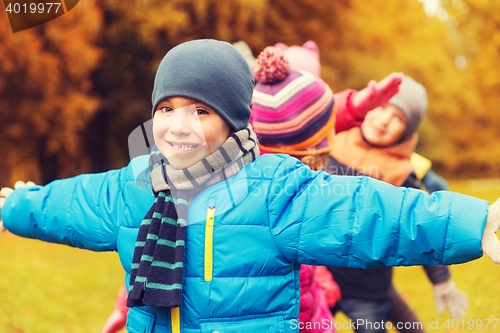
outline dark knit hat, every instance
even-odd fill
[[[387,102],[397,107],[405,114],[407,121],[407,127],[403,137],[402,137],[401,141],[407,140],[417,129],[427,110],[428,102],[426,90],[421,84],[416,82],[415,80],[408,76],[404,76],[399,88],[399,92]]]
[[[191,98],[201,102],[215,110],[228,124],[235,131],[246,128],[251,114],[250,106],[253,90],[253,75],[243,56],[229,43],[215,40],[193,40],[179,45],[171,49],[162,60],[156,74],[152,96],[153,115],[159,103],[164,99],[175,96]]]

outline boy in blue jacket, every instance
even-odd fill
[[[363,268],[390,265],[456,264],[479,258],[483,249],[498,262],[498,246],[494,240],[500,218],[498,203],[489,208],[487,202],[456,193],[441,193],[430,195],[422,191],[395,187],[367,177],[341,177],[311,170],[294,158],[282,155],[259,156],[257,136],[248,124],[253,87],[252,74],[243,57],[228,43],[211,40],[196,40],[181,44],[168,52],[159,66],[152,95],[154,144],[149,155],[136,158],[124,169],[54,181],[47,185],[15,189],[2,204],[1,215],[5,228],[18,235],[98,251],[117,251],[126,273],[126,281],[129,287],[127,328],[129,332],[298,332],[300,264]]]

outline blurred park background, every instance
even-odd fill
[[[56,20],[22,32],[12,33],[6,12],[0,16],[0,186],[11,186],[19,179],[32,180],[40,184],[86,172],[97,172],[125,166],[129,160],[127,138],[131,131],[150,117],[150,99],[155,71],[164,54],[174,45],[196,38],[213,38],[233,42],[245,40],[256,55],[266,46],[281,42],[290,45],[301,45],[309,39],[319,44],[323,77],[335,93],[346,88],[362,89],[371,79],[378,80],[395,71],[404,72],[425,85],[429,96],[429,112],[420,129],[418,152],[434,161],[434,170],[448,178],[487,178],[500,176],[500,2],[491,0],[392,0],[376,1],[354,0],[131,0],[82,0],[74,9]]]
[[[335,93],[347,88],[362,89],[372,79],[379,81],[391,72],[402,71],[426,86],[429,98],[429,112],[419,130],[420,142],[417,151],[433,161],[433,169],[451,181],[452,190],[481,197],[491,201],[500,196],[500,176],[500,2],[492,0],[231,0],[81,0],[75,8],[60,18],[35,28],[13,34],[5,12],[0,14],[0,186],[11,186],[18,180],[32,180],[40,184],[86,172],[98,172],[125,166],[129,160],[127,138],[132,130],[151,117],[150,99],[155,71],[164,54],[175,45],[195,38],[213,38],[233,42],[245,40],[256,55],[266,46],[281,42],[290,45],[301,45],[310,39],[319,45],[323,77]],[[0,240],[0,332],[98,332],[111,310],[123,276],[116,253],[100,254],[19,238],[4,232]],[[475,262],[451,267],[458,286],[469,295],[471,306],[467,319],[499,318],[500,270],[485,257]],[[420,267],[396,269],[396,282],[403,295],[415,308],[423,322],[449,319],[436,313],[430,285]],[[492,332],[498,329],[445,329],[440,323],[440,329],[431,332]]]

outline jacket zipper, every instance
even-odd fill
[[[205,238],[205,242],[204,265],[204,279],[208,282],[212,280],[213,260],[213,234],[214,224],[215,206],[209,206],[207,213],[206,223]]]
[[[172,307],[171,310],[171,319],[172,333],[180,333],[180,308],[178,307]]]

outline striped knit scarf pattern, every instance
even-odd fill
[[[250,124],[247,128],[238,131],[229,137],[218,150],[189,168],[177,170],[171,167],[167,160],[154,145],[151,151],[149,163],[151,172],[151,182],[155,200],[140,226],[133,257],[127,306],[148,306],[168,308],[180,306],[182,292],[183,262],[189,198],[205,188],[222,181],[235,175],[259,156],[259,151],[257,138]]]

